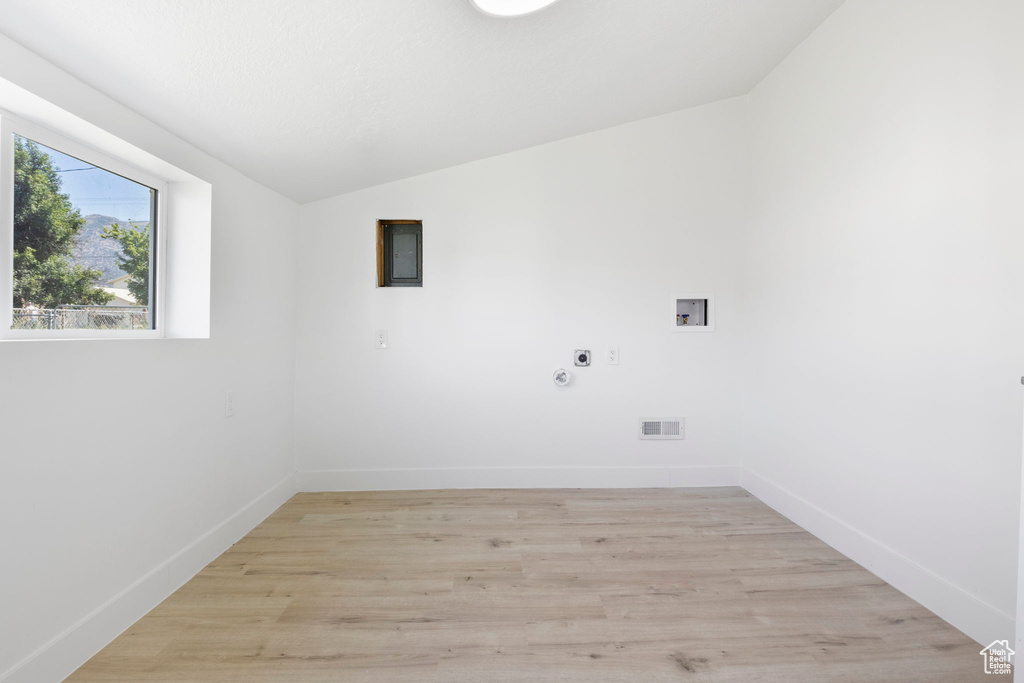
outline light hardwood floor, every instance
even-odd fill
[[[486,682],[490,681],[629,682],[692,681],[739,682],[916,681],[960,683],[986,680],[977,643],[738,488],[707,489],[445,491],[299,494],[81,668],[70,681]]]

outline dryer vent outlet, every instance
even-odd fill
[[[639,438],[642,440],[680,440],[685,438],[684,422],[684,418],[641,418],[639,422]]]

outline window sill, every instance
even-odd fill
[[[55,330],[42,334],[37,331],[31,331],[9,330],[0,335],[0,343],[12,341],[80,341],[113,340],[151,340],[168,338],[156,330],[136,330],[132,331],[102,330]]]

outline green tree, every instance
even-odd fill
[[[130,224],[132,227],[124,228],[116,223],[103,228],[102,237],[115,239],[120,243],[122,252],[118,257],[118,266],[129,275],[127,287],[139,305],[149,305],[150,261],[149,257],[150,243],[150,230],[148,225]]]
[[[13,306],[24,307],[30,304],[45,308],[68,304],[104,304],[114,299],[111,295],[95,287],[95,282],[102,275],[101,271],[70,265],[76,235],[86,223],[67,195],[60,192],[62,183],[52,159],[35,143],[20,137],[15,137]]]

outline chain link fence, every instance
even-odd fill
[[[131,306],[120,307],[116,306],[63,306],[53,309],[17,308],[13,309],[13,317],[12,330],[51,330],[74,329],[124,330],[140,330],[151,329],[149,307]]]

